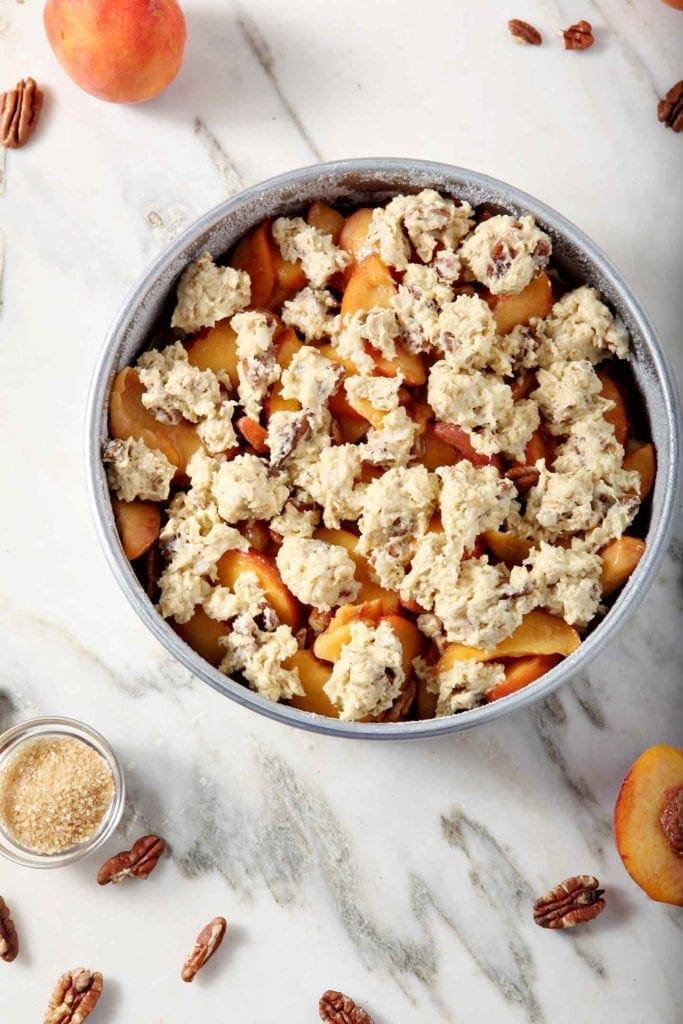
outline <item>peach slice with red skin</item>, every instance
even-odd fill
[[[412,661],[422,650],[423,642],[420,632],[411,621],[397,614],[375,616],[377,610],[374,606],[376,602],[365,602],[366,611],[335,627],[333,621],[328,629],[316,638],[313,649],[315,656],[323,660],[333,662],[339,659],[343,646],[351,640],[352,632],[351,627],[354,621],[362,621],[371,626],[379,626],[381,622],[387,622],[402,644],[402,666],[407,677],[412,670]]]
[[[246,552],[237,550],[229,550],[222,555],[217,564],[217,571],[219,582],[233,590],[236,580],[242,573],[249,572],[255,573],[268,601],[275,611],[281,623],[288,625],[296,630],[300,622],[300,605],[285,585],[272,558],[265,554],[251,549]]]
[[[438,663],[438,672],[447,671],[459,661],[472,660],[483,662],[534,655],[557,655],[568,656],[580,646],[580,637],[576,630],[559,617],[540,610],[532,610],[525,615],[521,624],[510,636],[501,641],[492,649],[486,650],[455,643],[449,644]]]
[[[505,680],[492,688],[485,696],[485,701],[489,703],[507,696],[523,688],[540,678],[562,660],[561,655],[533,655],[518,658],[505,665]]]
[[[656,470],[656,455],[654,445],[650,443],[645,443],[636,446],[626,453],[623,463],[623,468],[628,471],[634,471],[639,473],[640,477],[639,495],[641,502],[648,497],[654,485]]]
[[[236,343],[236,333],[227,318],[219,321],[211,328],[204,330],[191,341],[187,347],[189,363],[202,370],[210,370],[214,372],[224,372],[228,374],[233,387],[237,387],[239,382],[238,369],[238,359]]]
[[[488,300],[492,308],[498,334],[502,335],[506,334],[518,325],[528,323],[532,317],[545,318],[550,311],[553,300],[551,283],[548,275],[542,272],[535,278],[518,294],[512,295],[490,296]]]
[[[658,744],[646,750],[634,763],[623,780],[614,810],[614,832],[617,849],[631,878],[655,901],[683,907],[683,749]]]
[[[159,506],[150,501],[135,500],[127,502],[112,498],[112,507],[118,532],[124,552],[129,560],[134,560],[145,554],[157,540],[160,532],[161,522],[161,516]]]
[[[502,472],[503,468],[503,460],[499,454],[488,456],[478,452],[474,448],[467,432],[457,424],[443,421],[436,421],[433,428],[435,436],[455,449],[461,457],[468,460],[476,467],[480,467],[493,464]]]
[[[637,566],[645,551],[646,545],[644,541],[638,538],[627,536],[623,536],[612,541],[599,552],[602,562],[602,567],[600,580],[604,597],[615,593],[628,579]]]
[[[218,641],[229,634],[230,628],[227,624],[209,617],[199,605],[190,620],[182,625],[171,620],[171,625],[184,641],[211,664],[215,666],[219,665],[225,654],[225,650]]]
[[[235,427],[242,436],[254,449],[258,454],[263,454],[269,451],[267,431],[255,420],[247,416],[241,416],[235,422]]]

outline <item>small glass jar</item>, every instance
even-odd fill
[[[114,793],[108,808],[95,832],[86,840],[60,852],[47,854],[36,852],[19,844],[8,832],[0,818],[0,854],[14,862],[28,867],[53,868],[73,863],[98,849],[110,837],[120,820],[125,802],[125,783],[122,768],[114,752],[103,736],[85,724],[66,717],[41,717],[17,725],[0,735],[0,771],[4,768],[25,744],[40,739],[55,739],[72,738],[87,744],[102,757],[110,769],[113,781]]]

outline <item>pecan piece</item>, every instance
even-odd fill
[[[541,45],[542,41],[541,33],[532,25],[525,21],[518,19],[510,19],[508,22],[508,28],[515,42],[527,45]]]
[[[334,990],[327,990],[319,1000],[319,1015],[323,1024],[374,1024],[373,1020],[367,1012],[356,1004],[350,997]]]
[[[227,927],[226,919],[222,917],[216,917],[209,922],[200,932],[190,953],[186,959],[181,972],[181,979],[186,982],[192,982],[199,970],[204,966],[221,944],[225,935]]]
[[[28,141],[36,127],[43,104],[43,94],[32,77],[19,81],[14,89],[0,94],[0,144],[6,148],[20,148]]]
[[[12,962],[16,957],[19,951],[19,944],[18,937],[11,913],[10,909],[2,897],[0,895],[0,959],[8,963]]]
[[[658,120],[667,127],[671,128],[675,132],[679,132],[683,131],[683,79],[672,86],[662,99],[659,101],[657,109]]]
[[[517,465],[509,468],[506,473],[506,477],[514,483],[516,488],[519,493],[525,492],[537,484],[540,478],[539,472],[534,466]]]
[[[683,785],[674,790],[669,796],[660,816],[660,825],[668,844],[676,854],[683,857]]]
[[[554,929],[572,927],[590,920],[602,912],[606,902],[602,898],[604,890],[598,888],[598,880],[592,876],[582,875],[568,878],[535,901],[533,909],[535,922],[542,927]]]
[[[564,48],[567,50],[583,50],[591,47],[595,41],[592,30],[591,24],[585,20],[581,20],[575,24],[571,25],[566,29],[562,30],[558,33],[564,40]]]
[[[305,412],[293,414],[286,427],[273,437],[271,441],[271,451],[270,464],[272,469],[279,468],[294,451],[298,445],[310,432],[310,416]]]
[[[110,882],[117,883],[127,877],[146,878],[154,869],[165,850],[165,841],[156,835],[145,835],[137,840],[133,845],[130,851],[123,851],[109,858],[100,868],[97,875],[97,883],[104,886]]]
[[[44,1024],[82,1024],[93,1010],[101,995],[103,986],[103,978],[101,973],[87,970],[83,968],[77,968],[62,975],[52,993],[44,1019]]]

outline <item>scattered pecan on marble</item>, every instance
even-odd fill
[[[677,855],[683,856],[683,786],[677,788],[669,795],[660,817],[660,825],[668,844]]]
[[[323,1024],[374,1024],[373,1020],[367,1012],[356,1004],[350,997],[334,990],[328,990],[321,997],[319,1003],[319,1015]]]
[[[591,24],[585,20],[580,21],[557,33],[564,39],[564,48],[567,50],[583,50],[591,47],[595,41],[592,30]]]
[[[44,1024],[82,1024],[93,1010],[100,997],[103,987],[103,978],[101,973],[87,970],[83,968],[77,968],[62,975],[52,993],[44,1019]]]
[[[537,484],[540,478],[539,470],[532,466],[519,465],[510,467],[505,474],[507,478],[511,480],[519,493],[525,492]]]
[[[599,882],[594,876],[581,875],[569,878],[557,885],[534,903],[533,911],[535,922],[542,927],[554,929],[569,928],[588,921],[598,916],[605,907],[605,901],[602,897],[605,890],[598,888]]]
[[[97,875],[98,884],[105,885],[111,882],[116,884],[126,877],[147,878],[157,865],[159,859],[165,851],[165,843],[163,839],[155,835],[145,835],[137,840],[129,851],[123,851],[109,858],[100,868]]]
[[[222,917],[216,917],[209,922],[200,932],[190,953],[186,959],[181,972],[181,979],[186,982],[192,982],[199,970],[204,966],[221,944],[227,929],[226,919]]]
[[[14,89],[0,93],[0,144],[6,148],[20,148],[28,141],[37,125],[43,103],[43,94],[33,78],[19,81]]]
[[[10,909],[4,899],[0,895],[0,959],[8,963],[12,962],[18,954],[19,950],[19,944],[18,937]]]
[[[683,131],[683,79],[672,86],[665,95],[659,102],[657,110],[658,120],[667,127],[671,128],[675,132],[679,132]]]
[[[534,26],[523,20],[513,18],[508,21],[508,28],[515,42],[527,45],[541,45],[542,41],[542,35]]]

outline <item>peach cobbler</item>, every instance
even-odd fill
[[[152,346],[114,378],[109,407],[110,436],[103,453],[122,545],[161,613],[185,641],[209,662],[268,699],[343,720],[382,721],[450,715],[505,696],[537,679],[578,647],[644,552],[644,515],[633,523],[654,482],[656,453],[642,433],[642,413],[628,373],[629,339],[624,327],[589,283],[574,287],[551,265],[552,242],[531,217],[496,212],[428,190],[396,197],[385,205],[342,212],[318,201],[297,216],[266,220],[241,239],[222,265],[205,252],[180,277],[173,316]]]

